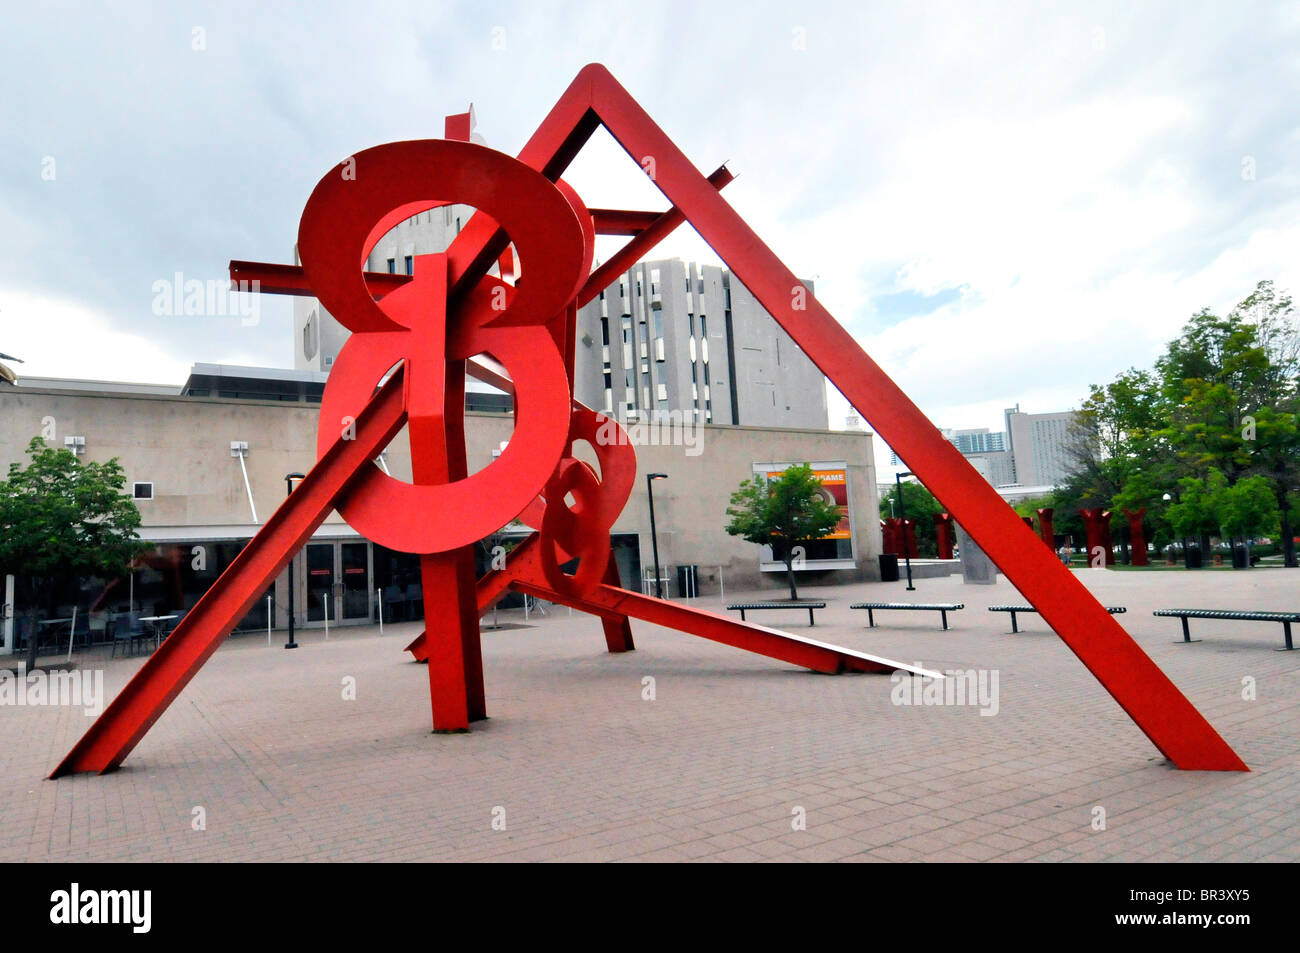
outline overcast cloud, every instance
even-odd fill
[[[797,274],[816,279],[818,297],[938,425],[1001,427],[1001,409],[1017,402],[1027,411],[1063,410],[1128,366],[1148,364],[1194,310],[1228,308],[1265,277],[1300,294],[1300,5],[1156,3],[1073,6],[1033,4],[518,4],[5,4],[0,43],[0,350],[25,359],[22,374],[179,383],[195,361],[291,367],[289,303],[267,297],[255,326],[239,315],[193,317],[154,315],[154,283],[175,276],[222,281],[229,258],[289,262],[302,206],[319,177],[344,156],[384,141],[441,136],[443,116],[475,104],[482,136],[514,154],[583,63],[603,61],[704,173],[728,159],[739,177],[725,195]],[[598,139],[568,177],[590,205],[665,207],[617,146]],[[661,252],[716,262],[699,238],[683,229]],[[835,397],[833,426],[848,409]]]

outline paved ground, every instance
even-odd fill
[[[1296,572],[1260,570],[1215,574],[1083,571],[1082,577],[1104,602],[1129,606],[1122,622],[1254,769],[1250,774],[1188,773],[1172,769],[1068,650],[1034,616],[1012,637],[1007,617],[983,611],[990,603],[1020,600],[1010,585],[963,586],[958,577],[920,581],[915,597],[966,602],[947,634],[928,613],[885,615],[886,628],[872,630],[847,605],[860,598],[904,599],[902,583],[808,589],[831,602],[810,634],[842,645],[942,669],[985,668],[999,673],[998,714],[982,717],[977,707],[894,706],[888,676],[820,676],[676,632],[634,623],[638,652],[609,656],[596,620],[555,608],[532,626],[484,634],[490,720],[468,735],[429,734],[426,670],[401,653],[413,626],[333,632],[328,644],[316,630],[295,653],[246,635],[222,647],[115,775],[42,780],[91,721],[77,709],[0,707],[0,860],[1146,860],[1300,860],[1299,653],[1280,653],[1280,625],[1252,623],[1195,623],[1201,644],[1175,645],[1179,622],[1149,615],[1159,605],[1297,608]],[[141,661],[83,661],[104,670],[109,695],[115,694]],[[798,614],[762,620],[809,632]],[[1242,699],[1245,677],[1255,679],[1257,699]],[[343,700],[346,677],[355,678],[356,700]],[[644,678],[653,677],[654,700],[645,700]],[[197,807],[207,829],[194,830]]]

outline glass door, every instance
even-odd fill
[[[340,570],[340,579],[337,585],[340,616],[341,621],[368,621],[370,614],[370,601],[369,544],[365,542],[343,542],[339,544]]]
[[[333,599],[334,591],[337,542],[310,543],[305,547],[307,616],[307,622],[324,623],[326,609],[325,599]],[[332,604],[328,609],[331,622],[335,619],[335,608]]]

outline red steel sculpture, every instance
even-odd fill
[[[1134,511],[1126,509],[1123,511],[1128,520],[1130,535],[1130,561],[1133,566],[1143,567],[1148,565],[1148,559],[1143,521],[1146,511],[1145,506]]]
[[[232,261],[231,281],[258,279],[264,292],[313,296],[352,332],[332,370],[321,405],[317,464],[50,775],[107,771],[120,764],[333,508],[372,541],[420,556],[427,630],[407,648],[427,664],[434,731],[463,731],[487,714],[478,618],[512,588],[593,614],[601,619],[609,652],[633,650],[629,619],[635,617],[821,672],[923,670],[622,589],[611,557],[609,531],[635,482],[636,458],[615,422],[577,403],[571,396],[577,310],[678,226],[688,222],[972,536],[1167,758],[1183,769],[1248,770],[1242,761],[1166,676],[790,272],[718,193],[732,178],[725,168],[704,177],[603,66],[584,67],[516,159],[469,141],[466,116],[448,117],[445,139],[393,143],[360,152],[325,175],[306,204],[298,236],[302,267]],[[672,203],[665,213],[587,208],[560,177],[593,133],[603,126]],[[418,256],[411,276],[362,272],[365,257],[389,229],[420,211],[454,202],[478,209],[445,253]],[[464,381],[467,373],[515,396],[515,435],[493,465],[469,475],[464,446]],[[536,531],[499,568],[474,579],[473,544],[517,516]],[[394,480],[372,462],[405,426],[411,447],[413,483]],[[592,273],[595,234],[628,235],[627,245]],[[595,454],[598,471],[579,457]],[[560,568],[577,557],[576,574]]]
[[[1039,520],[1039,535],[1048,548],[1055,551],[1054,523],[1053,525],[1054,508],[1038,508],[1036,512]]]

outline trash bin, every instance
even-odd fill
[[[1190,545],[1186,547],[1184,558],[1186,569],[1198,569],[1202,568],[1202,555],[1199,546]]]
[[[1243,545],[1237,545],[1233,547],[1232,558],[1233,569],[1244,569],[1249,568],[1247,548]]]
[[[881,582],[894,582],[899,581],[900,577],[899,570],[899,558],[897,554],[888,553],[878,555]]]

